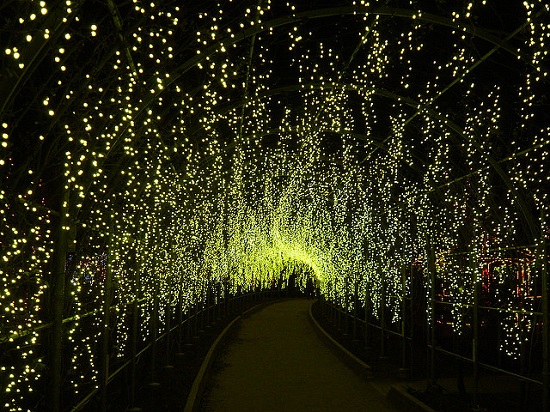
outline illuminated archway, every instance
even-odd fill
[[[503,307],[500,353],[512,360],[520,356],[522,342],[548,308],[546,284],[544,240],[548,237],[548,155],[550,120],[546,107],[548,95],[549,6],[543,1],[400,2],[360,1],[277,2],[273,1],[179,2],[26,1],[1,3],[0,130],[0,313],[1,388],[11,409],[24,408],[41,400],[35,394],[51,382],[53,409],[78,402],[106,382],[104,375],[127,362],[131,349],[125,339],[135,332],[141,346],[167,328],[170,312],[185,311],[202,301],[208,286],[230,280],[230,294],[266,283],[292,261],[311,267],[320,281],[322,292],[338,304],[353,286],[359,291],[358,304],[371,309],[374,319],[387,311],[393,325],[402,320],[402,304],[411,296],[411,265],[424,282],[428,321],[433,323],[436,281],[451,301],[451,331],[458,336],[474,321],[465,309],[477,304],[479,284],[485,281],[495,303]],[[140,320],[137,332],[132,322],[134,314]],[[163,308],[154,320],[154,308]]]

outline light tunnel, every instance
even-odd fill
[[[417,316],[434,351],[439,332],[468,344],[464,352],[455,353],[479,365],[528,378],[542,393],[548,409],[549,365],[548,305],[549,105],[550,6],[543,0],[517,1],[327,1],[230,0],[193,2],[126,0],[4,0],[0,5],[0,174],[0,397],[3,410],[69,410],[106,388],[109,377],[208,299],[218,301],[275,287],[292,273],[305,270],[317,279],[322,298],[346,313],[363,312],[364,320],[407,337],[413,315],[406,311],[416,302],[422,310]],[[453,346],[437,345],[454,354]]]

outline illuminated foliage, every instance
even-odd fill
[[[63,346],[70,348],[64,367],[67,400],[76,402],[99,384],[99,344],[107,299],[114,363],[128,358],[127,340],[131,332],[131,305],[138,299],[141,346],[151,339],[153,306],[159,306],[158,334],[166,330],[169,316],[205,300],[208,289],[223,283],[232,294],[269,286],[307,268],[318,278],[323,294],[351,311],[354,304],[370,307],[377,318],[386,306],[392,324],[400,321],[402,301],[411,293],[412,279],[402,274],[414,267],[422,278],[429,302],[431,287],[452,305],[449,321],[458,336],[466,331],[475,289],[487,267],[498,282],[494,304],[505,310],[501,350],[512,358],[519,357],[521,342],[529,336],[532,312],[540,310],[540,271],[533,267],[536,257],[527,261],[506,254],[511,249],[534,251],[547,229],[539,219],[548,209],[550,122],[546,108],[548,84],[549,7],[544,1],[506,2],[484,0],[463,2],[417,2],[347,1],[293,2],[271,1],[180,2],[50,1],[26,0],[0,5],[2,64],[0,68],[0,280],[0,351],[2,403],[7,410],[26,409],[41,401],[45,385],[44,365],[53,315],[56,260],[66,261],[63,301]],[[428,263],[431,251],[435,256],[435,284],[430,283]],[[350,298],[356,285],[361,293],[357,304]],[[522,261],[522,279],[511,274]]]

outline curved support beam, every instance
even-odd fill
[[[54,28],[50,30],[50,35],[48,39],[44,38],[42,33],[35,35],[33,41],[23,50],[21,50],[21,61],[26,66],[19,72],[14,72],[6,68],[0,71],[0,117],[1,119],[6,109],[11,102],[13,97],[18,89],[22,87],[38,67],[41,61],[45,58],[48,51],[55,46],[57,39],[61,36],[66,24],[58,15],[62,10],[62,6],[50,13],[44,26]],[[69,21],[75,18],[76,12],[67,18]]]
[[[121,43],[123,46],[127,61],[130,68],[134,75],[138,74],[134,63],[130,49],[128,46],[123,33],[123,26],[121,17],[117,7],[112,0],[106,0],[116,29]]]
[[[504,50],[516,57],[524,60],[530,64],[528,57],[507,44],[505,40],[499,38],[482,29],[477,28],[472,25],[459,25],[453,20],[432,14],[408,9],[381,6],[374,8],[362,6],[348,6],[346,7],[339,7],[311,10],[278,18],[250,27],[223,39],[207,47],[205,51],[192,57],[176,68],[165,85],[164,89],[148,96],[133,116],[134,121],[162,94],[165,89],[191,69],[211,56],[219,52],[221,46],[228,47],[252,37],[275,28],[295,23],[302,20],[323,18],[347,15],[373,15],[388,16],[415,19],[419,21],[449,27],[456,30],[462,30],[495,45],[499,49]],[[124,135],[127,129],[123,129],[119,136]]]
[[[400,102],[417,110],[418,115],[423,112],[429,115],[430,117],[438,120],[455,135],[472,144],[477,151],[482,154],[489,164],[500,177],[514,198],[525,219],[533,239],[537,239],[538,231],[536,227],[535,222],[529,208],[514,186],[510,178],[501,166],[501,162],[488,155],[475,140],[469,138],[463,129],[453,122],[434,110],[408,97],[402,96],[384,89],[373,89],[373,94]],[[259,99],[287,92],[292,92],[301,90],[314,89],[323,90],[336,88],[335,86],[319,84],[296,85],[292,85],[271,90],[257,97]],[[384,145],[387,139],[380,142],[376,142],[361,134],[350,133],[355,137],[366,139],[379,149],[387,151],[387,149]],[[227,111],[245,104],[243,100],[227,107]],[[285,132],[285,130],[273,129],[263,133],[260,136],[281,132]],[[343,85],[346,90],[356,91],[359,89],[352,85]],[[348,133],[349,131],[330,130],[330,132],[339,133]],[[233,147],[229,144],[227,148]],[[368,157],[363,160],[364,163]]]
[[[461,76],[457,77],[435,96],[430,99],[428,104],[431,105],[444,94],[454,86],[459,83],[469,74],[477,67],[485,61],[492,55],[501,48],[497,45],[488,52],[480,58],[472,65],[468,69],[464,71]],[[505,42],[511,39],[528,26],[529,22],[525,22],[515,30],[508,36],[506,37]],[[405,126],[422,112],[424,108],[418,110],[404,122]],[[374,154],[374,151],[370,154],[370,155]],[[536,17],[537,17],[541,14],[539,13]]]
[[[362,140],[377,147],[387,152],[389,150],[382,143],[375,140],[364,134],[354,132],[350,130],[340,129],[328,129],[319,130],[316,132],[323,133],[332,133],[342,135],[348,135],[360,140]],[[290,128],[285,129],[279,128],[275,128],[264,131],[260,133],[255,133],[244,137],[244,139],[259,139],[270,135],[290,133],[298,133],[312,130],[310,128],[299,126]],[[422,171],[413,165],[406,162],[407,166],[421,174]],[[226,146],[226,149],[230,149],[236,146],[235,142]],[[417,156],[413,156],[417,159],[420,160]]]
[[[431,117],[440,121],[457,136],[470,143],[487,161],[496,172],[509,190],[523,215],[527,224],[533,240],[536,241],[538,232],[533,216],[524,200],[514,186],[510,178],[501,166],[500,162],[496,160],[491,156],[484,152],[476,140],[469,138],[461,127],[435,111],[411,99],[397,95],[388,91],[381,93],[376,93],[382,96],[401,101],[409,106],[418,108],[419,112],[425,111]]]
[[[486,31],[467,24],[462,25],[453,20],[432,14],[408,9],[381,6],[374,8],[359,6],[348,6],[311,10],[274,19],[251,27],[211,45],[203,52],[187,60],[176,69],[165,86],[170,85],[198,64],[214,54],[218,53],[222,45],[227,47],[258,35],[271,29],[291,24],[306,19],[316,19],[347,15],[375,15],[405,18],[452,28],[456,30],[461,30],[496,45],[489,54],[501,49],[529,63],[528,58],[507,44],[507,41],[519,33],[528,23],[521,26],[504,39],[499,38]],[[409,122],[420,113],[425,112],[430,116],[439,120],[456,134],[464,139],[469,140],[462,129],[438,113],[411,99],[385,90],[374,90],[375,94],[394,99],[417,109],[416,113],[406,121]],[[30,62],[24,72],[6,93],[6,97],[0,107],[0,114],[5,110],[6,106],[17,89],[23,84],[47,49],[47,40],[36,44],[36,50],[29,55]],[[484,154],[488,162],[496,171],[510,190],[527,220],[532,235],[535,239],[538,233],[530,216],[527,206],[515,190],[509,178],[497,161]],[[143,102],[140,108],[134,115],[134,120],[142,113],[161,95],[162,89],[156,93],[148,96]],[[270,94],[296,90],[302,86],[293,86],[286,88],[280,88]],[[471,67],[470,71],[486,59],[487,55]],[[474,148],[482,153],[481,147],[473,141]],[[117,141],[124,135],[127,129],[123,129],[118,137]],[[53,31],[56,35],[60,34],[60,25]],[[378,143],[377,147],[384,148],[383,144]],[[455,83],[451,83],[443,93]],[[49,42],[53,43],[55,34]],[[354,89],[353,85],[345,88]],[[117,144],[114,142],[110,150]]]
[[[407,18],[448,27],[458,30],[462,30],[495,45],[495,47],[467,71],[465,76],[497,50],[502,49],[515,56],[529,62],[528,58],[507,44],[509,40],[523,30],[527,23],[521,26],[504,39],[500,39],[486,31],[470,25],[459,25],[453,20],[427,13],[406,9],[381,6],[373,9],[362,6],[350,7],[341,7],[312,10],[279,18],[257,25],[248,28],[239,33],[211,45],[202,53],[198,54],[185,62],[176,69],[165,86],[170,85],[191,69],[211,56],[219,52],[221,46],[227,47],[249,38],[253,38],[259,34],[268,30],[297,22],[306,19],[313,19],[344,15],[366,14]],[[397,100],[417,109],[416,113],[408,119],[407,123],[422,112],[426,112],[432,117],[439,119],[456,134],[467,140],[463,130],[439,114],[412,99],[397,95],[386,90],[379,89],[373,93]],[[525,217],[533,238],[537,236],[534,223],[527,206],[514,188],[511,181],[497,161],[488,156],[484,156],[499,175],[511,192]],[[149,96],[134,115],[134,120],[144,112],[161,94],[161,90]],[[123,129],[113,144],[111,150],[115,147],[118,140],[125,134],[127,129]],[[439,94],[441,95],[457,82],[453,82]],[[480,146],[474,143],[475,148],[482,153]],[[286,88],[279,88],[278,92],[283,92]],[[287,87],[286,91],[293,91]],[[382,144],[376,147],[383,147]]]

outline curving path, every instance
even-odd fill
[[[387,402],[385,397],[366,380],[351,369],[338,358],[319,336],[309,318],[309,309],[312,302],[305,299],[295,299],[272,304],[242,319],[234,337],[230,340],[225,352],[217,363],[223,366],[211,374],[202,404],[206,411],[351,411],[397,411]]]

